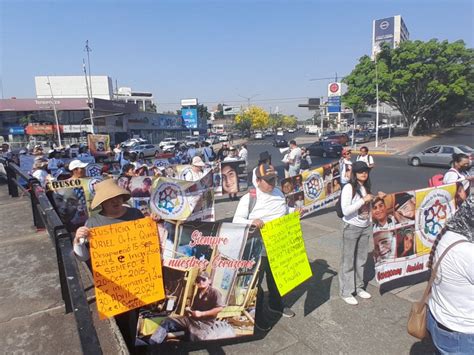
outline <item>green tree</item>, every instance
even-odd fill
[[[343,99],[346,105],[353,109],[355,113],[360,112],[364,104],[372,106],[375,102],[375,94],[376,81],[379,86],[379,100],[397,108],[402,114],[409,128],[409,135],[412,136],[419,123],[430,119],[430,112],[436,111],[443,102],[447,101],[450,96],[455,96],[459,99],[468,95],[473,87],[472,81],[473,50],[466,47],[463,41],[454,42],[431,40],[427,42],[417,41],[410,41],[402,42],[398,48],[394,49],[384,46],[374,62],[367,56],[361,58],[351,74],[343,80],[348,86],[348,90]],[[467,100],[461,100],[465,105]]]

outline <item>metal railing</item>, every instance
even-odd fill
[[[91,313],[80,275],[79,268],[74,255],[71,235],[67,230],[54,209],[45,192],[38,180],[27,175],[15,164],[7,159],[0,157],[0,164],[3,164],[5,168],[9,194],[12,197],[19,197],[19,190],[30,195],[32,211],[34,225],[39,229],[46,228],[55,248],[56,253],[62,298],[64,302],[66,314],[74,312],[75,319],[82,351],[85,354],[102,354],[102,350],[94,324]],[[19,182],[20,177],[27,183],[26,187]]]

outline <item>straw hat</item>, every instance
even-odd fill
[[[91,209],[95,209],[100,205],[107,200],[111,199],[118,196],[124,196],[124,201],[127,201],[131,197],[130,192],[118,186],[114,179],[108,179],[96,184],[94,188],[95,190],[95,195],[92,201],[91,205]]]

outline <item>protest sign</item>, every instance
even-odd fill
[[[91,229],[90,244],[91,259],[95,288],[96,299],[100,320],[164,299],[164,294],[160,250],[156,223],[150,217],[137,220],[109,225]]]
[[[95,135],[89,134],[88,137],[88,146],[91,153],[94,157],[104,157],[111,153],[110,144],[110,139],[109,135]]]
[[[437,187],[389,194],[384,199],[376,198],[372,203],[372,211],[374,238],[374,253],[376,280],[380,284],[407,276],[427,271],[427,262],[431,248],[436,237],[450,218],[454,215],[456,207],[455,203],[457,190],[456,183]]]
[[[299,212],[295,212],[266,223],[261,231],[271,269],[279,292],[283,296],[312,276],[312,272],[308,260],[302,234]]]
[[[250,234],[248,225],[228,223],[194,222],[178,222],[164,221],[158,227],[163,254],[163,275],[165,290],[165,300],[141,308],[138,325],[137,343],[147,345],[151,336],[159,326],[174,320],[177,327],[172,330],[174,334],[185,333],[171,341],[202,341],[246,336],[253,335],[259,262],[263,245],[258,233]],[[213,309],[218,308],[218,314],[200,319],[193,312]],[[197,276],[206,271],[209,278],[205,281]],[[203,298],[199,297],[199,292],[209,285]],[[162,342],[167,343],[167,337]]]

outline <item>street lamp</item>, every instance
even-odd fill
[[[58,142],[60,147],[62,146],[60,130],[59,126],[59,122],[56,108],[55,101],[51,85],[50,80],[48,75],[47,78],[48,80],[47,85],[49,86],[50,90],[53,108],[55,120],[56,122],[56,126],[58,138]]]
[[[247,108],[249,108],[250,104],[250,100],[256,97],[257,96],[261,95],[259,94],[255,94],[249,97],[243,96],[239,94],[238,95],[238,96],[247,100]]]

